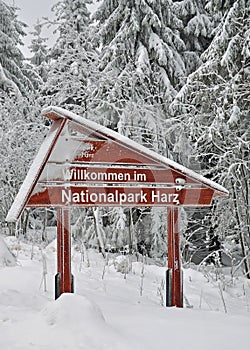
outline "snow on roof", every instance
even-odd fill
[[[50,106],[42,110],[42,115],[50,118],[55,120],[61,118],[65,118],[69,119],[105,136],[109,138],[114,139],[131,149],[136,150],[154,159],[160,163],[173,169],[181,173],[186,176],[191,177],[201,183],[216,191],[220,192],[220,194],[228,195],[229,192],[224,187],[209,179],[183,166],[178,163],[163,156],[141,145],[125,136],[118,133],[93,121],[89,120],[63,108],[54,106]]]

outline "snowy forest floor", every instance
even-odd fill
[[[110,255],[107,261],[93,249],[89,251],[89,267],[86,260],[82,263],[80,251],[74,247],[72,251],[72,269],[75,279],[75,294],[63,294],[58,300],[54,301],[54,277],[56,270],[56,242],[52,242],[43,251],[37,246],[32,246],[13,237],[4,237],[11,251],[17,256],[17,266],[9,267],[0,267],[0,348],[6,350],[55,350],[59,349],[82,350],[149,350],[153,349],[162,350],[168,348],[178,350],[244,349],[249,347],[248,333],[250,328],[250,281],[240,276],[232,278],[228,270],[220,271],[220,279],[216,281],[216,275],[208,269],[201,271],[189,268],[184,270],[184,283],[185,307],[181,309],[163,307],[164,283],[165,268],[134,261],[131,265],[132,269],[127,275],[121,272],[128,258]],[[47,268],[46,281],[46,291],[44,291],[43,275],[45,264]]]

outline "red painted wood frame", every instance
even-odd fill
[[[172,277],[170,281],[171,285],[171,306],[183,307],[183,299],[182,280],[181,263],[180,258],[179,235],[178,212],[178,207],[173,207],[173,206],[167,209],[168,225],[168,268],[171,269],[172,273],[171,275]]]
[[[58,296],[64,293],[69,293],[73,292],[72,287],[71,262],[71,244],[70,221],[70,208],[58,208],[57,211],[57,265],[59,281],[59,291],[57,291],[57,296]]]

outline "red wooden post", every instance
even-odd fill
[[[171,215],[172,207],[168,207],[167,211],[168,225],[168,261],[168,268],[171,269],[172,269],[174,264],[173,257],[174,259],[173,250],[173,243],[172,243],[174,238],[173,237],[173,231],[172,226],[173,228],[173,221],[172,223],[173,216]]]
[[[56,278],[60,279],[62,275],[63,267],[63,259],[62,255],[63,249],[63,231],[62,220],[63,222],[62,215],[62,208],[58,208],[57,211],[57,267],[58,277]],[[57,292],[59,293],[58,297],[61,293],[60,282],[58,281],[59,283],[58,288],[59,286],[59,291]]]
[[[178,207],[173,207],[173,226],[174,246],[174,294],[175,298],[174,303],[177,307],[183,307],[182,279],[181,262],[180,255],[179,236],[179,232],[178,211],[179,211]]]
[[[63,266],[62,285],[62,293],[69,292],[71,292],[71,244],[70,223],[70,211],[67,207],[67,209],[63,209],[63,240],[64,244],[63,255]]]
[[[66,208],[58,208],[57,211],[57,268],[58,272],[56,276],[55,297],[56,299],[63,293],[68,293],[73,292],[73,287],[71,271],[71,245],[70,222],[70,209]]]
[[[167,306],[172,306],[183,307],[182,284],[181,268],[180,255],[179,240],[178,217],[178,207],[173,207],[168,208],[168,272],[170,276],[166,282],[172,284],[167,286],[171,298],[167,302]]]

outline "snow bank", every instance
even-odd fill
[[[15,334],[16,342],[12,338],[11,343],[11,350],[43,349],[50,350],[60,349],[85,350],[126,350],[130,348],[125,337],[120,336],[118,332],[109,325],[105,320],[101,310],[96,304],[88,300],[86,297],[75,294],[64,293],[55,301],[51,301],[39,312],[28,317],[17,328],[12,327],[13,334]],[[25,331],[29,328],[29,332]]]
[[[19,266],[0,269],[0,349],[10,350],[153,350],[173,349],[178,350],[232,350],[249,348],[248,334],[250,325],[250,282],[245,278],[222,291],[227,310],[225,314],[218,284],[223,282],[212,279],[212,274],[207,273],[205,278],[202,272],[191,269],[184,269],[184,293],[193,309],[166,308],[161,306],[159,294],[165,274],[165,268],[132,261],[132,270],[125,276],[117,271],[114,264],[124,259],[119,257],[108,265],[101,255],[93,250],[88,250],[90,265],[78,271],[82,257],[79,251],[72,249],[72,271],[75,277],[76,294],[64,294],[54,302],[54,279],[56,259],[55,242],[52,242],[46,250],[48,274],[48,291],[44,292],[40,285],[42,274],[42,260],[38,250],[31,261],[29,252],[32,247],[21,243],[18,258]],[[14,237],[11,237],[10,241],[14,244]]]
[[[80,330],[84,333],[91,334],[93,329],[99,327],[97,328],[107,327],[105,321],[104,317],[99,307],[94,303],[89,301],[86,297],[74,294],[66,293],[59,298],[54,302],[50,303],[46,308],[41,311],[41,313],[48,325],[58,327],[69,328],[72,330]]]

